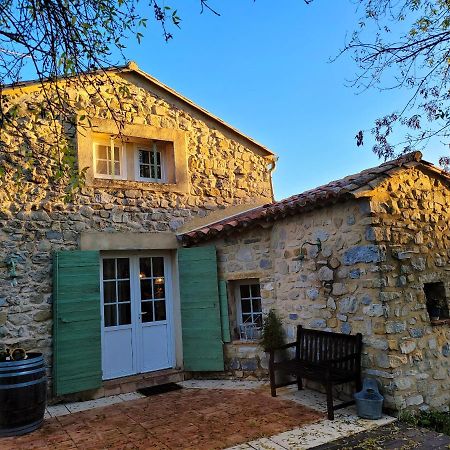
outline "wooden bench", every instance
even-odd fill
[[[361,390],[361,361],[362,339],[361,333],[354,335],[347,335],[338,333],[307,329],[297,326],[297,340],[293,342],[274,349],[270,350],[269,369],[271,393],[275,398],[277,388],[297,383],[299,390],[303,388],[302,379],[307,379],[321,383],[325,387],[327,398],[327,411],[329,420],[334,420],[334,410],[354,404],[354,400],[333,406],[332,386],[355,381],[356,391]],[[276,382],[276,374],[284,374],[293,378],[295,380]],[[281,350],[285,350],[284,359],[280,361],[275,361],[275,356]],[[295,347],[295,356],[289,358],[288,349]]]

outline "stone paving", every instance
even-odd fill
[[[124,401],[108,406],[58,416],[47,419],[41,429],[29,435],[11,438],[5,438],[0,441],[0,449],[5,450],[54,449],[60,450],[79,449],[87,450],[92,449],[179,449],[206,450],[221,449],[266,436],[270,436],[306,424],[321,420],[324,416],[319,412],[291,401],[271,398],[267,391],[220,389],[185,389],[134,400]]]
[[[353,407],[337,410],[334,422],[325,419],[326,403],[324,394],[307,389],[299,391],[293,387],[281,388],[276,399],[269,396],[269,387],[262,382],[227,380],[189,380],[180,383],[185,389],[145,398],[139,393],[122,394],[86,402],[70,403],[48,407],[43,428],[25,437],[0,439],[0,450],[45,449],[93,449],[169,449],[286,450],[303,450],[312,448],[350,436],[388,424],[396,420],[388,415],[377,421],[369,421],[358,418]]]

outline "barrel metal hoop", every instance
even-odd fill
[[[5,385],[0,385],[0,390],[13,389],[30,386],[33,385],[47,382],[47,377],[42,377],[40,379],[22,383]]]
[[[0,428],[0,437],[18,436],[29,433],[37,429],[41,426],[43,422],[43,418],[29,424],[23,426],[10,428]]]
[[[33,374],[41,372],[46,372],[45,368],[41,368],[33,370],[18,372],[12,372],[6,373],[4,374],[0,373],[0,378],[9,378],[18,376],[22,376],[26,375]]]
[[[37,367],[41,366],[44,367],[44,361],[36,361],[31,364],[26,364],[22,362],[19,364],[20,363],[12,364],[8,364],[8,365],[3,362],[0,363],[0,372],[11,371],[11,370]]]
[[[44,361],[42,355],[38,355],[40,356],[34,356],[30,358],[17,361],[4,361],[0,362],[0,367],[7,367],[11,368],[12,367],[16,367],[19,365],[30,365],[42,363],[43,365]]]

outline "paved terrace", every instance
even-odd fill
[[[324,396],[311,390],[298,391],[290,388],[280,389],[278,398],[272,398],[268,387],[258,382],[241,382],[208,380],[202,381],[190,380],[182,383],[184,389],[148,397],[144,397],[137,393],[123,394],[96,400],[48,407],[44,425],[40,430],[25,436],[0,439],[0,450],[57,449],[93,449],[172,449],[211,450],[215,449],[244,450],[264,449],[269,450],[307,449],[389,423],[396,419],[386,416],[378,421],[367,421],[357,418],[353,408],[339,410],[334,421],[325,420],[326,405]]]

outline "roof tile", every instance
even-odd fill
[[[439,171],[444,177],[449,178],[447,174],[430,163],[422,160],[422,152],[411,152],[391,161],[386,162],[376,167],[367,169],[357,174],[351,175],[318,187],[273,203],[267,204],[216,222],[207,226],[178,236],[185,245],[189,245],[206,240],[222,232],[236,231],[259,223],[263,220],[274,221],[289,214],[293,214],[308,210],[352,197],[364,187],[368,189],[376,187],[380,180],[390,176],[401,167],[408,167],[419,163]]]

